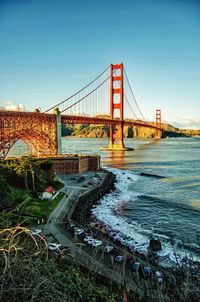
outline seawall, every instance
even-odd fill
[[[90,213],[91,209],[97,202],[99,200],[106,194],[115,189],[115,185],[114,187],[116,177],[113,173],[109,172],[105,172],[105,177],[101,183],[90,190],[81,195],[78,200],[75,208],[71,217],[73,221],[74,220],[80,224],[86,227],[89,223],[90,217]]]

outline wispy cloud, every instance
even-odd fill
[[[21,104],[15,104],[11,101],[6,101],[5,104],[5,106],[3,106],[3,109],[10,111],[25,111],[25,106]]]

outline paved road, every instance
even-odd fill
[[[77,189],[71,188],[72,189],[68,190],[68,195],[63,198],[58,205],[53,211],[49,217],[48,219],[48,223],[55,222],[62,222],[67,212],[68,212],[71,205],[75,198],[75,196],[77,193]]]
[[[58,242],[65,246],[69,247],[72,254],[77,260],[77,262],[86,267],[90,270],[104,276],[110,280],[122,285],[123,287],[126,282],[126,286],[130,288],[135,292],[139,293],[140,292],[139,288],[137,284],[138,279],[134,281],[131,276],[126,273],[125,268],[125,264],[121,265],[115,265],[111,268],[105,265],[103,257],[101,252],[101,258],[97,257],[98,249],[96,249],[93,253],[88,249],[84,249],[82,243],[77,243],[70,239],[70,238],[65,231],[59,224],[63,221],[66,216],[69,218],[71,217],[78,201],[78,195],[88,191],[94,189],[94,187],[89,188],[86,189],[82,187],[83,184],[88,182],[88,177],[86,177],[85,181],[77,186],[72,182],[70,182],[61,190],[67,193],[67,194],[58,205],[51,214],[48,220],[46,227],[47,232],[51,233]],[[100,173],[101,177],[99,180],[99,187],[103,184],[105,178],[105,174]],[[124,253],[124,259],[126,259],[126,255]],[[92,176],[90,175],[89,178],[94,177]]]
[[[62,246],[66,246],[70,248],[70,251],[77,260],[77,263],[79,263],[84,266],[88,268],[89,271],[92,271],[97,273],[107,278],[112,281],[122,285],[126,284],[127,288],[131,288],[135,293],[140,293],[140,290],[137,284],[137,279],[135,283],[135,281],[124,274],[124,267],[120,265],[116,265],[115,267],[111,268],[110,268],[103,263],[99,261],[92,255],[88,253],[82,249],[81,245],[77,245],[70,240],[66,235],[66,234],[62,228],[61,228],[57,225],[53,223],[51,223],[49,227],[49,230],[52,235],[56,238],[58,242],[62,244]],[[118,269],[119,271],[116,270]]]
[[[73,177],[70,176],[72,175],[62,175],[61,178],[64,182],[64,186],[61,191],[65,193],[66,194],[55,209],[53,211],[49,217],[48,219],[48,223],[55,222],[62,222],[66,215],[67,215],[67,213],[69,218],[69,213],[74,204],[78,201],[78,197],[81,193],[88,192],[89,188],[86,188],[82,186],[92,177],[93,177],[94,172],[92,175],[91,173],[88,175],[84,174],[85,180],[80,183],[77,183],[77,180]],[[81,176],[79,174],[79,176],[77,178]]]

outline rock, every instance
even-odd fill
[[[148,246],[149,250],[151,250],[153,252],[159,251],[163,248],[162,247],[160,240],[155,238],[151,238],[149,241],[149,248]]]

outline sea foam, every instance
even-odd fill
[[[140,176],[126,170],[122,170],[114,168],[104,168],[116,175],[115,191],[108,194],[103,197],[99,202],[92,210],[92,214],[99,220],[108,227],[108,229],[117,232],[115,238],[120,241],[123,245],[131,247],[134,250],[139,252],[143,254],[147,254],[148,242],[150,237],[157,237],[162,243],[162,250],[156,254],[160,257],[161,263],[163,258],[163,265],[169,265],[174,263],[181,262],[182,258],[186,257],[191,258],[187,255],[189,255],[185,249],[181,249],[177,247],[177,242],[175,246],[171,245],[169,237],[164,235],[154,233],[153,228],[149,230],[150,229],[145,228],[145,224],[140,224],[134,221],[130,222],[123,215],[123,208],[127,202],[132,201],[140,196],[137,192],[129,191],[129,185],[137,180]],[[199,260],[198,258],[193,260]]]

